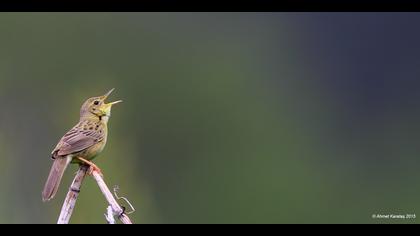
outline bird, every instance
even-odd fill
[[[42,193],[42,200],[45,202],[53,199],[57,192],[64,173],[69,164],[72,163],[82,165],[89,165],[90,174],[93,169],[101,173],[100,169],[91,161],[103,151],[107,141],[108,129],[107,125],[111,114],[111,107],[116,104],[122,102],[122,100],[106,103],[104,102],[114,89],[114,87],[104,95],[90,98],[84,102],[80,110],[80,121],[64,135],[53,150],[51,156],[53,163]]]

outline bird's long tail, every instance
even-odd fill
[[[65,157],[57,157],[54,161],[47,180],[42,193],[42,198],[44,202],[50,200],[54,197],[57,192],[59,186],[63,175],[68,165],[71,161],[72,159],[71,155],[69,155]]]

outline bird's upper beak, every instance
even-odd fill
[[[101,97],[103,101],[113,92],[115,88],[112,88],[112,89],[108,91],[105,95],[101,96]]]
[[[109,95],[113,92],[114,88],[111,89],[111,90],[106,93],[106,94],[101,97],[104,102],[101,108],[101,109],[105,115],[106,114],[109,115],[111,110],[112,105],[122,102],[122,100],[120,100],[108,103],[105,103],[105,101]]]

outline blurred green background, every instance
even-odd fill
[[[81,104],[89,97],[100,95],[115,87],[111,99],[123,99],[123,103],[114,107],[109,126],[109,138],[105,150],[94,162],[101,167],[109,186],[119,185],[121,194],[131,200],[137,211],[129,216],[137,223],[415,223],[419,220],[372,220],[372,214],[420,214],[419,131],[420,106],[419,13],[0,13],[0,97],[2,104],[0,116],[0,223],[55,223],[68,187],[78,166],[73,166],[67,170],[56,199],[46,203],[41,202],[41,192],[51,166],[50,152],[64,133],[77,122]],[[71,223],[105,223],[104,216],[107,205],[95,182],[89,177],[83,185]]]

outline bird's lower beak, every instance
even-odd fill
[[[110,116],[111,112],[111,109],[112,105],[122,102],[122,100],[119,100],[114,102],[103,104],[100,109],[105,116]]]
[[[123,101],[121,100],[117,100],[119,101],[110,102],[112,103],[108,103],[105,105],[110,105],[111,106],[115,104],[120,103]]]

